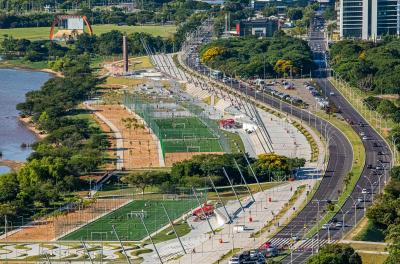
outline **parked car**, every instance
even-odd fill
[[[367,189],[365,188],[362,189],[362,194],[368,194],[369,193]]]

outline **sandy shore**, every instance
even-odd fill
[[[7,61],[4,62],[0,61],[0,68],[2,69],[6,69],[23,70],[37,72],[43,72],[51,74],[54,77],[64,77],[62,73],[60,72],[53,71],[52,69],[47,68],[39,69],[35,69],[31,68],[28,66],[24,66],[22,65],[18,66],[7,64]]]
[[[31,131],[35,134],[37,138],[42,139],[46,137],[47,135],[47,134],[42,132],[38,129],[37,129],[35,125],[32,121],[32,119],[31,117],[27,117],[23,118],[24,117],[18,117],[19,121],[20,121]]]
[[[4,160],[0,159],[0,166],[6,166],[10,168],[11,168],[11,170],[15,171],[19,169],[24,163],[25,162],[20,161],[8,160]]]

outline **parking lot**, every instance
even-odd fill
[[[303,106],[311,111],[315,111],[323,108],[328,105],[328,101],[323,94],[322,96],[317,88],[309,78],[305,78],[303,79],[275,79],[265,80],[262,85],[259,85],[263,91],[281,99],[292,102],[295,104]]]

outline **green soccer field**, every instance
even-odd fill
[[[139,241],[147,236],[146,230],[137,215],[143,211],[145,216],[144,221],[150,233],[152,233],[169,223],[168,219],[160,203],[163,203],[171,219],[176,219],[197,206],[197,201],[190,199],[187,200],[136,200],[110,213],[87,225],[61,238],[60,240],[75,240],[96,241],[115,241],[118,240],[112,230],[112,225],[114,225],[120,239],[124,241]]]
[[[159,136],[163,148],[166,153],[183,152],[221,152],[222,149],[219,143],[219,139],[215,136],[211,130],[196,117],[180,117],[178,118],[154,119],[155,122],[159,128]]]

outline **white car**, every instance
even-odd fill
[[[368,137],[364,135],[363,137],[362,135],[362,140],[368,140],[369,138]]]
[[[368,194],[368,190],[364,188],[362,190],[362,194]]]
[[[236,255],[234,256],[230,259],[228,263],[231,264],[240,264],[240,259],[239,255]]]
[[[329,94],[330,96],[334,96],[336,94],[334,92],[330,92]]]
[[[321,228],[322,229],[326,230],[327,229],[331,226],[328,224],[323,224]]]
[[[335,227],[339,228],[343,227],[343,222],[340,221],[336,223],[335,226]]]

